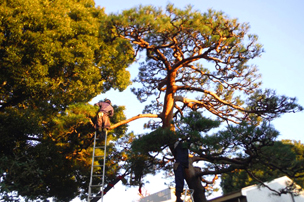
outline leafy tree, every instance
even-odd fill
[[[286,175],[293,177],[295,182],[302,187],[304,187],[303,174],[304,149],[304,145],[299,141],[283,140],[281,141],[275,141],[274,145],[263,148],[259,155],[259,161],[255,162],[251,167],[245,170],[236,170],[232,172],[223,174],[221,178],[221,186],[224,192],[224,193],[228,193],[239,190],[244,187],[255,184],[259,184],[263,182],[272,180],[279,177]],[[272,165],[280,165],[276,167]]]
[[[1,197],[7,201],[17,199],[17,197],[10,197],[13,192],[28,199],[54,197],[62,201],[66,201],[84,193],[88,186],[90,151],[91,140],[94,130],[91,123],[91,119],[95,114],[96,108],[86,103],[98,94],[103,93],[112,88],[122,91],[130,84],[130,75],[126,68],[133,60],[133,50],[129,42],[106,34],[107,17],[101,8],[96,8],[93,0],[13,0],[0,0],[0,129],[1,133],[0,144],[0,180]],[[113,122],[123,120],[122,108],[117,109],[118,113],[113,118]],[[112,133],[118,136],[125,131],[127,127],[121,127]]]
[[[146,126],[154,131],[135,140],[132,149],[141,163],[131,162],[136,180],[140,181],[143,175],[152,171],[151,165],[161,165],[164,170],[172,158],[173,145],[178,138],[189,139],[196,147],[190,150],[196,154],[190,160],[189,169],[185,169],[188,186],[194,190],[194,201],[199,202],[206,201],[205,193],[207,188],[203,186],[202,181],[208,183],[204,176],[220,174],[250,167],[257,158],[262,147],[271,145],[278,133],[265,122],[277,117],[284,113],[301,111],[302,107],[296,104],[296,99],[283,96],[277,96],[275,92],[268,89],[264,90],[260,89],[260,77],[255,66],[250,63],[251,59],[258,57],[263,52],[262,45],[257,43],[258,37],[248,33],[250,26],[246,23],[239,23],[237,19],[230,19],[224,13],[211,10],[205,13],[193,10],[190,6],[183,10],[178,9],[169,4],[165,10],[151,6],[139,6],[112,16],[111,23],[117,37],[129,40],[132,44],[136,54],[143,56],[145,60],[140,63],[138,77],[133,81],[141,84],[142,88],[133,88],[133,92],[141,102],[151,101],[145,108],[143,114],[113,125],[112,129],[136,119],[145,117],[154,118]],[[210,116],[230,124],[242,124],[238,126],[230,126],[227,130],[214,135],[207,134],[217,124],[207,125],[214,121],[209,122],[203,116],[190,113],[192,111]],[[204,162],[202,168],[193,166],[193,162]],[[191,119],[182,119],[189,116]],[[179,127],[185,129],[180,131]]]
[[[94,7],[94,2],[89,0],[53,1],[7,1],[1,1],[0,72],[1,97],[0,102],[1,129],[0,150],[1,196],[7,200],[14,200],[9,195],[13,190],[30,199],[53,197],[66,201],[77,195],[83,196],[87,192],[93,130],[92,119],[97,109],[87,103],[91,98],[112,88],[122,90],[129,84],[129,74],[125,69],[133,60],[134,54],[146,54],[146,60],[140,64],[139,74],[135,82],[141,83],[144,88],[132,89],[140,101],[152,100],[151,104],[147,105],[143,113],[126,120],[120,107],[116,107],[109,136],[116,144],[109,142],[109,154],[107,161],[107,182],[114,180],[118,174],[125,176],[130,173],[130,180],[121,178],[125,184],[141,184],[141,179],[145,174],[155,172],[155,168],[170,170],[172,166],[172,151],[174,142],[179,138],[187,138],[192,145],[190,148],[194,155],[190,160],[190,167],[186,170],[188,186],[195,190],[195,202],[206,201],[205,196],[206,188],[202,183],[210,183],[203,176],[219,174],[249,167],[256,159],[261,147],[271,145],[278,133],[265,122],[261,122],[263,118],[271,120],[283,113],[301,110],[294,98],[280,97],[270,90],[260,91],[257,69],[248,62],[262,53],[262,46],[257,43],[257,36],[248,34],[248,25],[226,17],[222,12],[210,11],[203,14],[188,8],[180,10],[168,5],[166,11],[152,7],[139,7],[126,11],[118,15],[106,16],[101,9]],[[133,133],[122,136],[126,130],[126,124],[137,119],[148,117],[158,121],[149,123],[145,126],[154,130],[150,133],[136,138]],[[231,127],[214,135],[207,133],[218,127],[221,120],[242,125]],[[192,164],[203,160],[203,171]],[[202,112],[204,116],[215,115],[218,120],[211,120],[202,116]]]

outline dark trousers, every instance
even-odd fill
[[[184,184],[185,175],[184,168],[181,163],[175,163],[175,167],[174,172],[175,176],[176,192],[176,196],[179,196],[179,198],[182,192],[183,192]]]

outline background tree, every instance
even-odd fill
[[[286,175],[293,177],[295,182],[302,187],[304,187],[303,174],[303,152],[304,146],[301,142],[297,141],[285,140],[280,141],[275,141],[273,145],[263,148],[259,156],[260,161],[255,164],[250,168],[246,170],[236,170],[232,172],[223,174],[221,177],[221,186],[224,193],[228,193],[239,190],[244,187],[255,184],[259,184],[263,182],[270,181],[276,178]],[[279,169],[274,168],[273,165],[279,165]]]
[[[202,144],[196,148],[195,156],[190,161],[189,169],[185,170],[187,174],[187,182],[190,188],[195,190],[194,198],[196,202],[205,201],[205,189],[202,185],[202,176],[230,172],[238,168],[246,169],[256,159],[262,146],[268,146],[278,134],[265,122],[261,122],[263,118],[269,121],[283,113],[299,111],[303,108],[297,105],[294,98],[288,98],[284,96],[277,96],[274,91],[260,89],[259,75],[255,66],[250,64],[250,60],[259,56],[263,50],[261,45],[257,43],[257,35],[248,34],[249,25],[245,23],[241,24],[235,19],[230,19],[221,12],[210,10],[206,13],[194,12],[190,6],[184,10],[177,9],[172,5],[168,5],[165,11],[151,6],[144,7],[140,6],[123,12],[117,15],[112,15],[112,22],[116,29],[117,36],[128,40],[132,43],[136,53],[142,53],[146,59],[140,64],[138,77],[134,81],[142,84],[142,88],[132,89],[142,103],[151,99],[151,104],[145,106],[144,115],[139,115],[129,120],[116,124],[112,128],[141,117],[157,117],[160,122],[150,122],[147,126],[166,136],[176,131],[180,119],[189,115],[190,111],[202,113],[206,116],[214,116],[228,123],[238,124],[244,122],[239,128],[234,129],[236,133],[231,133],[232,126],[226,131],[213,136],[203,135],[200,124],[196,125],[199,134],[197,140],[186,132],[182,132],[185,138],[189,135],[190,141]],[[168,148],[173,151],[173,143],[180,137],[176,135],[163,142],[159,143],[159,139],[154,139],[155,148],[150,147],[150,153]],[[192,162],[202,161],[206,162],[203,170],[193,167]],[[153,139],[144,137],[139,138],[142,144]],[[243,153],[236,152],[242,145]],[[204,118],[198,118],[198,123],[205,124],[199,120]]]
[[[68,1],[60,0],[53,1],[31,0],[1,0],[0,5],[0,128],[1,133],[0,144],[0,180],[1,196],[7,201],[15,199],[8,196],[12,193],[16,193],[29,199],[54,197],[62,201],[67,201],[80,194],[80,189],[85,193],[87,179],[89,175],[89,151],[84,150],[90,145],[92,135],[94,131],[90,121],[97,109],[85,103],[97,95],[111,89],[124,90],[130,83],[130,75],[126,68],[133,60],[133,51],[131,45],[127,42],[118,38],[115,40],[104,31],[107,17],[102,9],[95,7],[93,0]],[[117,108],[118,112],[112,121],[122,120],[124,117]],[[118,137],[126,128],[122,127],[114,132]]]

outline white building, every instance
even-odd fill
[[[254,185],[240,189],[240,191],[229,194],[209,200],[209,202],[304,202],[304,191],[300,192],[300,195],[296,196],[292,194],[283,194],[280,196],[274,194],[274,192],[265,187]],[[176,202],[175,192],[175,188],[168,188],[166,189],[150,195],[141,199],[140,198],[140,202]],[[284,177],[278,178],[268,183],[264,183],[273,190],[278,190],[282,189],[286,187],[287,183],[291,182],[291,179],[285,176]],[[191,202],[190,196],[184,201]],[[183,200],[183,195],[182,198]]]
[[[140,199],[140,202],[175,202],[176,200],[175,192],[175,188],[171,187],[168,188],[150,195],[146,197]],[[185,200],[185,202],[191,202],[190,196],[187,196]],[[182,200],[184,199],[184,195],[181,196]]]
[[[157,192],[146,197],[140,199],[140,202],[174,202],[176,198],[174,193],[175,189],[173,188],[167,188],[167,189]]]
[[[210,200],[208,201],[211,202],[304,202],[304,192],[302,191],[301,190],[300,195],[296,196],[292,194],[283,194],[280,196],[277,195],[272,191],[268,188],[274,189],[272,190],[279,190],[285,188],[287,184],[291,182],[291,179],[285,176],[276,179],[268,183],[264,183],[270,188],[265,187],[254,185],[243,188],[240,191],[229,194]]]

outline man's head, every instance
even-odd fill
[[[107,99],[106,99],[103,101],[109,104],[111,104],[111,100]]]

